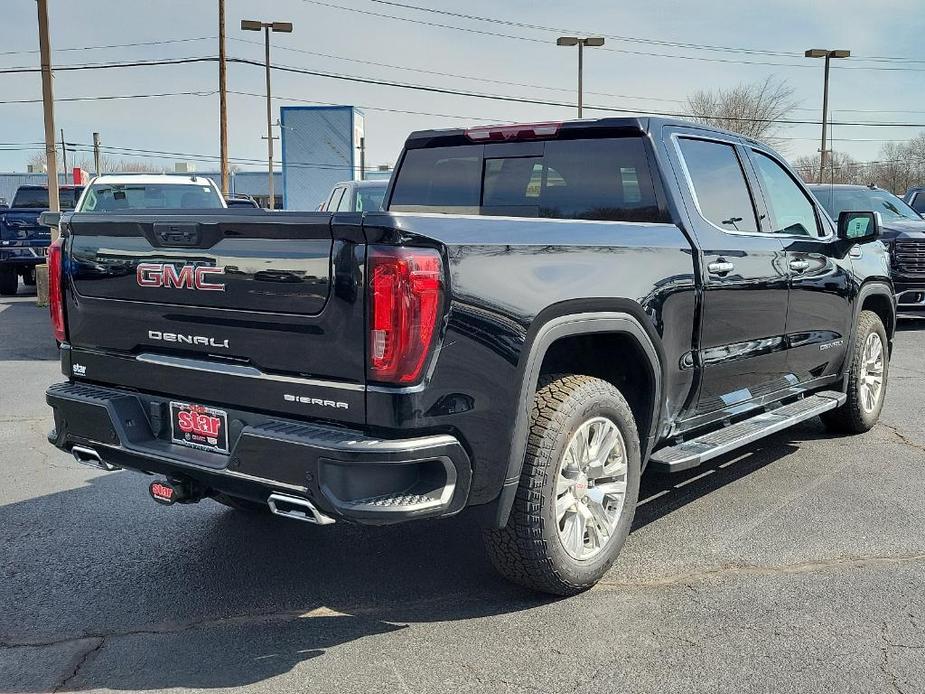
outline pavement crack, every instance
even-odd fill
[[[601,580],[595,588],[607,587],[612,588],[633,588],[664,587],[728,576],[768,576],[782,574],[793,574],[817,572],[839,568],[864,568],[925,561],[925,553],[908,555],[861,557],[849,557],[827,560],[803,562],[792,564],[767,566],[743,564],[727,564],[682,574],[678,574],[639,581],[615,581]],[[686,587],[692,591],[691,585]]]
[[[880,649],[881,657],[879,665],[879,669],[886,678],[892,690],[900,694],[905,694],[904,690],[899,686],[898,678],[895,672],[890,668],[889,649],[891,645],[887,637],[888,625],[884,620],[881,625],[880,635],[883,643]]]
[[[107,639],[100,637],[93,637],[89,639],[92,643],[83,652],[80,656],[72,671],[51,690],[53,694],[63,690],[72,681],[76,678],[87,661],[105,645]]]
[[[902,444],[921,452],[925,452],[925,446],[917,443],[911,440],[897,427],[881,422],[880,425],[890,431]]]

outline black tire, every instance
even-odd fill
[[[848,373],[847,400],[843,406],[822,414],[821,418],[827,429],[834,432],[849,434],[863,433],[871,429],[877,422],[881,413],[888,383],[889,359],[889,346],[886,331],[880,318],[875,312],[865,310],[860,313],[855,337],[850,356],[850,364]],[[883,350],[883,379],[878,401],[872,409],[866,408],[863,401],[862,382],[863,355],[866,343],[871,334],[878,334]]]
[[[225,494],[215,494],[210,498],[221,504],[237,511],[241,511],[251,513],[269,513],[269,508],[268,504],[256,502],[251,500]]]
[[[34,268],[30,268],[25,270],[22,276],[22,281],[25,286],[36,286],[36,272]]]
[[[629,532],[638,498],[641,457],[638,433],[631,409],[619,391],[607,381],[581,375],[553,375],[541,379],[535,394],[523,471],[507,527],[485,531],[484,536],[487,552],[495,568],[508,579],[534,590],[564,596],[574,595],[591,587],[603,576],[617,558]],[[556,485],[561,460],[573,435],[582,424],[595,417],[604,417],[616,425],[624,440],[627,465],[624,505],[617,524],[599,553],[586,560],[576,559],[567,552],[560,537],[555,515]]]
[[[18,286],[18,276],[15,269],[7,267],[5,268],[0,268],[0,295],[7,296],[17,295]]]

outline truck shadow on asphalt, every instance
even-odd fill
[[[183,687],[207,689],[248,685],[281,675],[339,645],[421,624],[474,619],[540,608],[556,601],[513,586],[495,575],[481,547],[478,527],[467,517],[381,528],[357,528],[342,524],[321,528],[270,516],[229,510],[211,502],[166,508],[152,503],[146,494],[147,478],[124,471],[71,480],[75,488],[0,507],[0,543],[6,556],[0,566],[0,603],[5,605],[0,622],[0,692],[39,692],[49,686],[18,679],[4,682],[3,654],[15,651],[31,660],[17,671],[54,672],[55,685],[64,691],[99,687],[130,691]],[[825,437],[821,424],[810,422],[684,474],[670,476],[646,475],[634,528],[641,528],[730,483],[783,459],[798,449],[800,441]],[[48,460],[54,468],[72,468],[68,457],[51,451]],[[67,483],[72,472],[54,471],[58,484]],[[383,679],[393,677],[390,661],[383,659]],[[377,650],[369,651],[369,660],[382,659]],[[19,648],[28,644],[43,644],[35,649]],[[587,605],[578,597],[574,609]]]

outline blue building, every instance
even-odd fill
[[[328,196],[335,183],[359,179],[364,157],[365,138],[364,133],[364,117],[361,111],[351,106],[285,106],[280,109],[281,141],[282,147],[283,205],[284,209],[316,209]]]

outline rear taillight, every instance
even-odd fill
[[[49,307],[55,339],[62,343],[66,340],[66,335],[64,311],[62,254],[63,240],[59,238],[49,246],[47,259],[48,275]]]
[[[440,254],[435,250],[398,247],[370,246],[368,259],[369,325],[369,378],[374,381],[405,384],[413,383],[419,379],[437,331],[437,324],[442,305],[443,287],[443,264]]]

